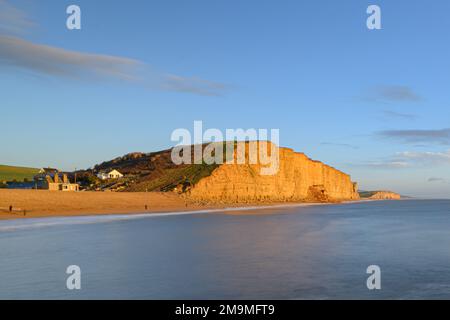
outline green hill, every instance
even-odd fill
[[[376,191],[359,191],[359,194],[361,198],[369,198],[374,195],[375,195]]]
[[[180,191],[184,190],[195,184],[203,178],[210,175],[219,166],[215,164],[187,164],[175,165],[171,158],[171,149],[150,153],[141,153],[137,152],[128,154],[109,161],[104,162],[95,166],[92,170],[77,171],[77,181],[83,185],[89,185],[88,190],[109,190],[133,192],[158,191],[166,192],[171,191],[177,188],[182,188]],[[93,174],[100,172],[107,172],[114,169],[125,175],[123,179],[115,180],[99,181]],[[193,148],[190,155],[194,154]]]
[[[35,174],[36,175],[39,171],[39,169],[35,168],[20,167],[12,166],[0,165],[0,182],[3,181],[11,181],[15,180],[20,181],[24,181],[24,179],[32,180]]]

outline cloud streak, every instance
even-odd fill
[[[137,80],[136,72],[138,66],[143,65],[139,61],[131,59],[106,55],[84,53],[33,43],[16,37],[0,35],[0,64],[4,67],[16,67],[37,73],[46,75],[80,79],[90,76],[105,77],[126,80]]]
[[[355,149],[355,150],[358,149],[360,148],[357,146],[355,146],[350,144],[342,143],[323,142],[322,141],[321,145],[328,146],[332,146],[348,148]]]
[[[399,102],[417,102],[423,99],[410,88],[406,86],[381,86],[376,89],[377,94],[378,92],[379,97],[383,99],[388,101]]]
[[[417,129],[413,130],[391,130],[381,131],[377,133],[377,135],[384,138],[393,139],[403,143],[411,144],[422,143],[426,143],[446,145],[450,145],[450,128],[443,128],[445,129],[429,130],[421,130]]]
[[[413,114],[402,113],[394,111],[388,110],[384,110],[383,113],[386,117],[392,118],[396,118],[408,120],[414,120],[418,118],[418,116]]]
[[[21,33],[29,29],[35,25],[32,20],[28,17],[26,13],[16,8],[10,4],[5,0],[0,0],[0,33],[11,33],[16,34]]]
[[[40,75],[85,81],[100,80],[118,80],[133,83],[154,90],[160,90],[206,96],[220,96],[226,93],[229,87],[225,84],[195,77],[189,77],[171,74],[166,72],[157,71],[141,61],[133,59],[111,55],[107,55],[79,52],[42,44],[35,43],[16,36],[20,33],[31,28],[34,24],[28,17],[26,13],[14,7],[5,0],[0,0],[0,69],[17,68]]]
[[[209,96],[219,96],[223,95],[228,88],[225,84],[220,83],[202,79],[194,77],[188,78],[175,75],[168,74],[163,76],[163,80],[162,89],[172,91],[188,93],[193,93],[198,95]]]
[[[382,170],[389,169],[389,170],[394,169],[400,169],[409,168],[410,164],[409,163],[405,161],[395,160],[381,160],[379,161],[371,161],[363,163],[357,164],[354,166],[359,167],[363,167],[373,169],[378,169]]]
[[[450,150],[446,152],[411,152],[409,151],[405,152],[401,152],[396,154],[397,158],[407,161],[413,162],[418,164],[425,165],[450,164]]]
[[[222,96],[227,90],[227,85],[195,77],[186,77],[154,71],[141,61],[122,57],[79,52],[35,43],[13,36],[0,35],[0,67],[10,68],[14,67],[44,75],[68,78],[79,80],[90,80],[94,79],[117,80],[132,82],[151,88],[184,93],[188,93],[205,96]]]
[[[398,152],[388,157],[373,161],[369,161],[357,164],[354,164],[354,166],[359,167],[363,167],[373,169],[389,170],[390,169],[404,169],[418,167],[422,167],[442,165],[450,165],[450,150],[444,152],[414,152],[408,151],[402,152]]]
[[[438,182],[442,183],[446,183],[447,181],[447,180],[443,178],[438,178],[432,177],[427,180],[427,181],[431,183]]]
[[[380,86],[376,86],[370,89],[364,100],[374,102],[394,103],[405,102],[409,103],[422,101],[424,99],[411,88],[407,86],[397,85],[382,85]]]

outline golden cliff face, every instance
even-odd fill
[[[352,182],[350,176],[318,161],[313,161],[303,154],[287,148],[277,148],[279,152],[279,169],[275,175],[261,175],[261,168],[268,167],[258,164],[237,164],[223,164],[214,170],[211,175],[202,179],[187,192],[187,196],[195,200],[212,202],[229,203],[274,202],[306,201],[315,202],[328,202],[359,199],[357,184]],[[248,147],[247,145],[246,159],[248,160]],[[236,151],[233,156],[236,160]]]

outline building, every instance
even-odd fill
[[[59,173],[59,170],[54,168],[42,168],[39,170],[39,174],[51,174],[53,175]]]
[[[59,174],[54,174],[54,178],[53,178],[49,175],[47,175],[45,181],[43,189],[49,190],[52,191],[79,191],[79,185],[75,183],[70,183],[69,178],[68,180],[67,174],[63,174],[63,176],[62,180],[60,179]]]
[[[52,168],[41,168],[38,173],[34,177],[34,181],[40,181],[44,182],[46,181],[46,177],[49,176],[52,178],[56,177],[55,176],[60,174],[60,172],[58,169]]]
[[[107,171],[102,171],[97,174],[97,177],[102,180],[114,179],[118,179],[123,177],[123,174],[122,174],[118,171],[114,169],[115,170]]]

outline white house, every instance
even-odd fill
[[[114,179],[118,179],[124,176],[117,170],[113,170],[111,171],[103,171],[98,173],[97,176],[99,178],[102,180]]]

